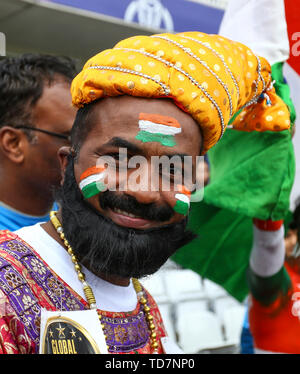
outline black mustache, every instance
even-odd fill
[[[129,195],[124,194],[120,195],[114,192],[110,191],[105,191],[99,195],[99,199],[100,205],[104,210],[109,208],[113,210],[119,209],[148,220],[160,222],[165,222],[170,220],[173,216],[175,214],[173,209],[167,205],[157,205],[156,203],[144,204],[139,203],[135,198]]]

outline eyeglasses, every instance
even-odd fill
[[[71,140],[71,136],[49,131],[48,130],[40,129],[39,128],[22,125],[23,126],[16,126],[13,128],[20,129],[30,129],[28,130],[38,131],[46,134],[52,136],[67,140],[70,142]]]

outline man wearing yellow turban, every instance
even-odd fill
[[[113,48],[99,53],[88,61],[73,82],[71,88],[73,103],[78,109],[71,136],[72,147],[61,148],[59,155],[64,175],[62,185],[57,197],[61,210],[52,213],[50,222],[14,232],[3,231],[0,237],[0,258],[1,266],[0,300],[7,314],[0,319],[0,349],[4,353],[174,353],[178,351],[168,338],[157,305],[137,279],[155,272],[180,248],[192,241],[196,236],[187,229],[192,186],[181,182],[186,171],[182,164],[174,162],[167,174],[164,166],[153,171],[151,163],[156,158],[183,160],[186,156],[192,160],[190,173],[194,182],[197,156],[206,152],[222,139],[231,117],[238,113],[228,131],[284,131],[290,128],[289,109],[276,94],[272,82],[270,64],[245,46],[222,37],[195,32],[133,37],[122,41]],[[17,295],[11,291],[19,285],[23,285]],[[166,178],[170,184],[170,189],[163,188]],[[152,189],[154,176],[159,182]]]

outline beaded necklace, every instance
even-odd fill
[[[64,234],[62,226],[57,216],[57,211],[50,211],[50,219],[52,224],[56,230],[64,244],[66,248],[68,253],[71,257],[76,273],[77,271],[78,278],[82,283],[85,296],[91,310],[92,309],[97,309],[96,300],[92,289],[85,279],[85,275],[82,271],[81,267],[74,252]],[[144,295],[142,287],[140,283],[137,278],[132,278],[133,285],[137,295],[139,302],[142,306],[150,333],[151,345],[152,350],[153,348],[153,354],[158,354],[158,347],[157,336],[155,332],[155,326],[153,322],[153,317],[151,313],[150,307],[147,305],[147,301]],[[101,322],[101,314],[97,311],[100,323],[103,330],[104,330],[104,326]],[[105,340],[107,338],[104,333]]]

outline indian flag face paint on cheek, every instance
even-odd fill
[[[172,117],[164,116],[156,114],[140,113],[139,118],[139,128],[140,130],[136,138],[137,139],[143,142],[158,142],[165,146],[171,147],[176,145],[175,139],[175,135],[181,133],[181,127],[178,121]]]
[[[106,190],[106,187],[103,181],[106,174],[106,169],[103,167],[99,167],[95,166],[89,168],[81,175],[80,179],[79,188],[80,188],[85,199],[89,198],[101,192]]]
[[[178,193],[176,193],[175,197],[177,201],[176,202],[175,206],[173,208],[176,212],[183,215],[187,215],[190,207],[191,192],[188,190],[183,186],[178,186]]]

